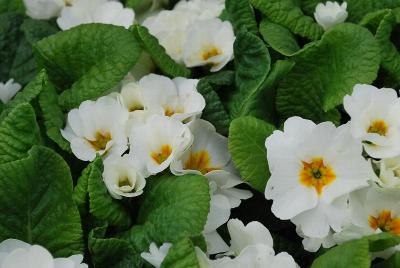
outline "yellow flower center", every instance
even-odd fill
[[[302,161],[303,167],[300,171],[299,176],[300,183],[308,187],[314,187],[318,195],[321,195],[322,191],[324,187],[330,184],[336,179],[336,175],[333,170],[330,166],[324,164],[323,158],[315,158],[309,163]]]
[[[165,144],[161,146],[160,151],[156,152],[152,152],[151,155],[152,158],[156,163],[160,165],[161,164],[166,160],[167,160],[169,156],[170,156],[172,152],[172,148],[170,145],[166,144]]]
[[[390,210],[382,210],[377,217],[375,217],[371,215],[368,217],[369,224],[372,229],[375,230],[379,228],[380,230],[384,232],[388,232],[396,235],[400,235],[400,218],[398,218],[392,217],[391,212]]]
[[[65,5],[68,6],[72,6],[73,2],[73,0],[64,0]]]
[[[203,174],[203,175],[211,171],[216,170],[221,170],[221,168],[217,167],[212,167],[211,164],[211,158],[207,151],[203,150],[202,151],[196,152],[195,153],[191,152],[188,159],[183,167],[187,170],[197,170]]]
[[[132,187],[132,186],[128,178],[128,177],[125,176],[125,177],[119,179],[118,184],[119,187],[127,186]]]
[[[183,113],[183,109],[181,108],[177,108],[175,109],[168,106],[169,107],[165,107],[164,115],[169,117],[175,114],[179,113]]]
[[[375,133],[381,136],[386,136],[388,130],[388,126],[384,120],[376,120],[371,123],[372,124],[368,127],[367,132],[370,133]]]
[[[108,132],[104,133],[97,131],[96,133],[95,140],[87,140],[93,148],[97,151],[105,150],[107,144],[112,138],[111,134]]]
[[[128,112],[135,112],[133,111],[143,110],[144,108],[142,104],[138,103],[134,103],[130,105],[128,110],[130,111]]]
[[[213,46],[210,47],[202,51],[202,58],[203,60],[207,60],[215,56],[223,54],[221,53],[223,52],[219,49]]]

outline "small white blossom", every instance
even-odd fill
[[[5,83],[0,83],[0,100],[5,104],[11,100],[21,88],[21,85],[17,83],[14,83],[14,81],[12,78]]]
[[[156,174],[166,169],[174,159],[190,146],[193,141],[193,137],[188,127],[179,121],[166,116],[152,115],[145,122],[135,124],[131,131],[129,138],[131,146],[131,153],[135,159],[142,161],[150,175]]]
[[[400,116],[400,101],[395,90],[388,88],[379,89],[373,86],[367,85],[358,85],[354,87],[352,95],[348,95],[344,97],[344,108],[351,118],[350,124],[351,134],[362,142],[366,152],[373,158],[386,158],[398,156],[400,153]]]
[[[388,188],[400,188],[400,157],[398,156],[396,157],[383,159],[376,163],[379,165],[379,180],[377,181],[380,186]]]
[[[227,63],[233,59],[233,46],[235,39],[235,37],[231,23],[227,21],[224,22],[217,18],[208,20],[194,22],[188,29],[186,40],[184,44],[183,59],[187,67],[191,67],[209,65],[211,66],[211,71],[214,72],[221,70]]]
[[[107,188],[109,192],[112,197],[118,199],[122,199],[122,197],[133,197],[141,195],[146,184],[146,181],[144,177],[142,168],[139,162],[134,159],[129,155],[125,155],[121,157],[119,156],[111,156],[104,161],[103,179]]]
[[[220,15],[225,7],[225,1],[223,0],[190,0],[188,1],[186,0],[182,0],[176,4],[174,8],[174,10],[179,10],[187,12],[190,12],[194,14],[197,20],[205,20],[209,19],[216,18]]]
[[[26,8],[26,14],[30,17],[34,19],[42,19],[46,20],[55,17],[59,16],[60,13],[63,7],[73,4],[75,0],[23,0]]]
[[[149,248],[149,252],[144,252],[140,254],[142,258],[152,265],[156,268],[159,268],[167,255],[170,248],[171,248],[172,244],[170,243],[164,243],[158,248],[156,244],[152,241]]]
[[[348,14],[346,10],[347,8],[347,4],[348,3],[344,2],[340,5],[339,3],[335,2],[328,1],[324,4],[320,2],[316,7],[314,14],[314,16],[318,24],[320,25],[326,30],[330,28],[335,25],[342,23],[347,19]]]
[[[307,237],[322,238],[327,236],[331,228],[336,231],[340,231],[347,217],[345,208],[347,203],[345,198],[338,198],[356,190],[368,186],[368,180],[374,177],[371,165],[362,157],[362,147],[360,142],[352,138],[346,125],[336,128],[332,123],[327,122],[316,125],[311,121],[296,117],[291,117],[284,123],[284,131],[275,131],[266,141],[267,155],[271,176],[267,183],[265,194],[267,199],[273,199],[272,212],[279,218],[285,220],[290,219],[301,228],[301,232]]]
[[[332,231],[329,231],[328,235],[322,238],[314,238],[305,236],[301,231],[302,230],[298,227],[297,226],[296,231],[299,236],[303,238],[302,243],[305,250],[311,252],[317,252],[321,247],[326,248],[330,248],[336,245],[337,244],[333,237],[333,235]]]
[[[116,100],[107,96],[100,98],[96,101],[85,101],[80,104],[79,108],[74,109],[69,112],[67,122],[65,129],[60,131],[63,137],[70,142],[72,151],[76,157],[84,161],[94,161],[96,154],[103,155],[115,154],[120,156],[127,150],[127,137],[125,128],[130,113]]]
[[[94,23],[98,23],[111,24],[128,28],[133,24],[135,15],[133,10],[129,8],[124,8],[121,2],[105,0],[74,0],[74,2],[71,6],[67,6],[62,9],[61,14],[57,21],[58,26],[63,30],[66,30],[81,24]]]
[[[14,239],[7,239],[0,243],[0,268],[45,268],[66,268],[64,267],[73,268],[87,268],[89,265],[82,263],[83,259],[83,255],[74,255],[67,258],[54,258],[48,250],[43,247],[39,245],[31,245],[22,241]]]

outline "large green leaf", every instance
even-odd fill
[[[24,0],[0,0],[0,14],[3,13],[13,11],[21,13],[24,13],[25,9],[25,7],[23,1]]]
[[[286,27],[294,33],[311,40],[317,40],[323,34],[323,29],[316,23],[315,23],[314,19],[305,15],[297,4],[298,1],[292,0],[271,0],[267,1],[261,0],[250,0],[254,7],[258,9],[271,21]]]
[[[84,24],[56,34],[40,41],[34,46],[34,51],[39,64],[45,68],[52,82],[63,91],[59,98],[59,102],[63,108],[68,110],[78,106],[83,101],[89,99],[94,99],[105,94],[120,82],[136,62],[141,52],[140,45],[132,33],[122,27],[112,25],[100,24]]]
[[[205,177],[197,175],[192,175],[176,176],[167,175],[159,177],[153,177],[148,180],[145,193],[143,194],[138,216],[138,225],[133,226],[131,230],[122,235],[121,237],[128,240],[135,249],[139,252],[147,251],[151,242],[155,242],[158,246],[165,242],[173,243],[178,241],[183,238],[197,236],[201,235],[205,225],[210,206],[210,199],[208,182]]]
[[[234,50],[236,70],[236,75],[235,79],[236,87],[236,91],[230,103],[230,113],[232,118],[248,115],[263,118],[265,105],[263,102],[263,90],[265,89],[262,85],[269,72],[271,59],[267,48],[261,39],[247,31],[240,31],[236,38],[234,46]]]
[[[32,107],[28,104],[21,104],[13,109],[0,123],[0,164],[20,159],[26,156],[26,154],[32,146],[40,143],[40,137],[39,128],[36,122],[36,116]]]
[[[255,17],[254,10],[250,4],[249,0],[227,0],[225,4],[226,12],[227,10],[228,17],[232,24],[236,34],[242,27],[246,27],[247,30],[253,34],[257,35],[258,33],[257,23]]]
[[[185,238],[173,244],[169,250],[167,255],[161,264],[161,268],[171,268],[169,267],[178,268],[199,268],[198,262],[192,241],[188,238]]]
[[[400,267],[400,252],[397,252],[388,259],[372,267],[377,268],[396,268]]]
[[[267,19],[263,19],[260,24],[260,32],[263,38],[267,43],[270,46],[276,51],[283,55],[287,56],[291,56],[299,50],[301,50],[293,34],[286,28],[280,25],[271,22]]]
[[[364,83],[369,84],[374,81],[377,76],[380,60],[380,52],[379,47],[376,41],[368,30],[362,27],[352,24],[342,24],[334,27],[326,32],[321,41],[301,51],[295,56],[291,58],[296,64],[292,70],[282,81],[278,89],[277,100],[277,106],[279,114],[285,119],[289,117],[297,115],[318,122],[328,120],[332,120],[336,113],[334,109],[337,105],[341,104],[345,95],[351,93],[354,85],[358,83]]]
[[[173,77],[190,77],[191,71],[185,67],[177,63],[168,55],[163,47],[159,44],[158,40],[154,36],[150,34],[147,28],[137,24],[137,25],[132,26],[131,30],[132,30],[140,41],[141,47],[149,53],[154,62],[161,71],[166,75]]]
[[[252,187],[261,192],[264,192],[267,181],[270,176],[267,160],[267,156],[266,152],[265,143],[266,138],[275,130],[275,127],[261,120],[247,116],[238,118],[232,121],[230,128],[228,144],[232,159],[242,178],[250,183]]]
[[[0,198],[0,241],[9,238],[13,238],[25,241],[32,244],[38,244],[47,248],[54,256],[69,256],[73,254],[82,253],[83,247],[82,234],[79,213],[72,199],[72,180],[69,167],[61,157],[48,148],[35,146],[31,150],[27,158],[0,165],[0,187],[1,191]]]

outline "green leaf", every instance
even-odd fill
[[[21,104],[13,109],[0,123],[0,164],[20,159],[26,156],[26,154],[32,146],[40,143],[40,137],[39,128],[36,122],[36,116],[32,107],[28,104]]]
[[[22,0],[0,0],[0,14],[2,13],[9,12],[13,11],[18,12],[22,14],[25,12],[25,7]]]
[[[90,213],[100,220],[106,221],[108,225],[121,227],[122,228],[128,228],[131,224],[131,219],[129,211],[124,207],[121,201],[112,198],[107,189],[103,181],[102,173],[103,169],[102,160],[101,158],[97,158],[93,163],[89,164],[91,167],[90,172],[88,172],[88,186],[89,201]]]
[[[284,26],[294,33],[311,40],[315,40],[319,39],[323,32],[323,29],[315,22],[313,18],[304,15],[301,9],[296,3],[298,1],[290,0],[271,0],[267,1],[261,0],[249,0],[255,8],[260,10],[269,20],[277,24]]]
[[[31,149],[27,158],[0,165],[0,188],[2,192],[0,196],[0,241],[10,238],[19,239],[31,244],[38,244],[44,246],[56,257],[67,256],[83,252],[82,232],[79,213],[72,199],[72,180],[69,168],[62,157],[45,147],[36,146]]]
[[[234,45],[234,51],[236,70],[236,75],[235,79],[236,85],[236,91],[232,97],[230,105],[230,113],[232,118],[236,118],[241,116],[250,115],[261,118],[263,118],[265,106],[263,102],[263,89],[262,85],[269,72],[270,68],[271,59],[267,48],[261,39],[254,35],[246,31],[240,31],[237,36]]]
[[[380,60],[380,52],[377,43],[370,32],[365,28],[352,24],[340,24],[327,31],[319,42],[301,51],[295,56],[291,58],[296,64],[292,70],[282,81],[279,85],[276,104],[279,114],[285,119],[292,116],[300,116],[318,122],[334,119],[332,117],[337,118],[338,113],[334,109],[337,105],[341,104],[345,95],[351,93],[354,85],[358,83],[363,83],[370,84],[377,76]]]
[[[168,55],[163,47],[159,43],[156,37],[150,34],[147,28],[140,25],[136,24],[131,29],[137,37],[143,49],[149,53],[154,62],[161,71],[166,75],[172,77],[188,77],[191,75],[191,71],[187,68],[177,63]]]
[[[230,117],[227,112],[218,95],[213,89],[213,87],[205,80],[200,80],[197,86],[198,92],[202,94],[206,102],[206,106],[202,114],[202,118],[212,123],[216,128],[219,133],[223,134],[227,134],[230,122]]]
[[[372,235],[367,237],[366,239],[368,239],[371,253],[372,252],[377,252],[382,251],[388,248],[393,247],[400,244],[400,237],[396,235],[393,235],[389,233],[379,233],[381,234]]]
[[[223,86],[230,86],[234,84],[235,76],[235,72],[230,70],[225,70],[227,71],[222,71],[203,77],[202,80],[204,80],[210,84],[214,89]]]
[[[146,190],[143,195],[137,221],[139,225],[134,226],[131,230],[122,235],[121,237],[128,240],[135,249],[139,252],[147,251],[151,242],[155,242],[158,246],[165,242],[175,243],[181,239],[187,237],[199,236],[202,232],[208,216],[210,205],[210,199],[208,182],[206,178],[202,176],[191,174],[177,177],[169,175],[150,178],[146,186]]]
[[[100,24],[84,24],[56,34],[40,41],[34,46],[34,51],[39,64],[45,68],[51,80],[55,85],[63,90],[59,98],[59,102],[63,109],[69,110],[78,106],[82,101],[99,97],[109,91],[120,82],[136,62],[141,52],[138,42],[132,33],[122,27],[112,25]]]
[[[188,238],[185,238],[173,244],[169,250],[167,255],[161,264],[161,268],[168,268],[172,267],[177,268],[200,268],[197,258],[192,241]]]
[[[388,259],[372,267],[377,268],[396,268],[400,267],[400,252],[397,252]]]
[[[324,254],[318,257],[312,264],[311,268],[324,268],[328,267],[333,268],[352,267],[363,268],[370,268],[370,260],[369,247],[368,240],[364,239],[359,239],[361,240],[350,241],[329,250]]]
[[[58,102],[58,95],[54,86],[49,80],[46,74],[44,78],[43,90],[39,96],[39,103],[42,115],[47,136],[59,146],[59,147],[68,152],[71,152],[70,146],[69,142],[64,139],[61,134],[60,130],[64,127],[64,123],[65,117],[60,106]]]
[[[230,154],[232,155],[232,159],[242,178],[246,181],[250,183],[253,188],[261,192],[264,192],[267,181],[270,176],[267,160],[267,156],[266,152],[265,143],[266,138],[275,130],[275,127],[261,120],[247,116],[238,118],[232,121],[230,128],[228,142]]]
[[[137,252],[131,247],[127,241],[121,239],[113,238],[104,238],[105,228],[101,227],[92,230],[89,235],[88,241],[89,249],[93,263],[94,263],[96,268],[118,268],[141,267],[142,262]]]
[[[242,27],[246,27],[247,30],[256,36],[258,34],[257,21],[256,23],[254,11],[248,0],[227,0],[225,4],[226,12],[227,10],[228,17],[232,24],[236,34]]]
[[[299,50],[301,50],[293,34],[286,28],[280,25],[271,22],[267,19],[263,19],[260,24],[260,32],[263,38],[269,46],[270,46],[276,51],[283,55],[287,56],[291,56]]]

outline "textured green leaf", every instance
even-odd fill
[[[119,83],[133,66],[136,62],[141,52],[139,44],[132,33],[122,27],[112,25],[100,24],[84,24],[56,34],[40,41],[34,46],[34,51],[39,64],[45,68],[51,80],[55,85],[63,90],[59,98],[59,102],[63,109],[69,110],[76,107],[84,100],[93,99],[103,95]]]
[[[236,85],[236,91],[230,103],[230,113],[232,118],[236,118],[241,116],[250,115],[257,117],[263,118],[265,105],[263,102],[263,94],[264,94],[262,85],[269,72],[271,59],[267,48],[261,39],[254,35],[246,31],[240,31],[236,38],[234,46],[234,50],[236,70],[236,75],[235,79]]]
[[[256,23],[254,11],[248,0],[226,0],[225,6],[228,16],[228,17],[231,22],[236,34],[242,27],[246,27],[247,30],[256,36],[258,34],[257,21]]]
[[[90,213],[94,215],[97,219],[105,221],[112,226],[117,226],[123,228],[128,228],[131,224],[131,218],[128,210],[122,205],[121,201],[115,199],[109,194],[105,185],[103,181],[102,174],[103,169],[102,162],[101,158],[97,158],[96,161],[90,164],[91,168],[87,178],[88,182],[89,205],[90,209]]]
[[[369,243],[370,251],[373,252],[377,252],[382,251],[391,247],[393,247],[400,244],[400,237],[396,235],[393,235],[389,233],[379,233],[381,234],[372,235],[367,237],[366,239],[368,239]]]
[[[23,3],[23,0],[0,0],[0,14],[3,13],[13,11],[21,13],[24,13],[25,9],[25,7]]]
[[[260,32],[263,38],[269,46],[270,46],[276,51],[285,56],[290,56],[297,52],[300,48],[293,34],[286,28],[278,24],[273,23],[266,19],[263,19],[260,24]]]
[[[377,268],[396,268],[400,267],[400,252],[397,252],[388,259],[372,267]]]
[[[261,0],[249,0],[257,10],[258,9],[271,21],[286,27],[292,32],[301,36],[307,38],[311,40],[317,40],[323,34],[323,29],[315,22],[313,18],[304,15],[301,9],[296,3],[298,1],[292,0],[271,0],[267,1]]]
[[[232,156],[232,159],[242,178],[246,181],[250,183],[252,187],[261,192],[264,192],[267,181],[270,176],[266,155],[265,140],[275,129],[275,127],[261,120],[249,116],[245,116],[233,120],[230,127],[228,143],[230,152]]]
[[[39,128],[36,122],[36,116],[32,107],[28,104],[21,104],[13,109],[0,123],[0,164],[20,159],[26,156],[26,154],[32,146],[40,143],[40,137]]]
[[[200,80],[197,86],[198,92],[202,94],[206,102],[206,106],[202,114],[202,118],[206,120],[211,122],[216,128],[218,132],[224,135],[228,133],[228,130],[230,121],[230,117],[222,103],[220,98],[216,92],[214,91],[212,86],[205,80]]]
[[[35,146],[31,150],[27,158],[0,165],[0,188],[2,192],[0,196],[0,241],[10,238],[22,240],[32,244],[38,244],[44,246],[54,255],[58,257],[62,256],[66,257],[83,251],[82,231],[80,221],[79,213],[72,199],[72,180],[69,167],[61,157],[48,148]]]
[[[204,77],[201,79],[205,81],[208,83],[216,90],[216,88],[223,86],[230,86],[234,84],[235,76],[235,72],[230,70],[225,70],[227,71],[221,71]]]
[[[39,103],[42,114],[47,136],[59,146],[59,147],[68,152],[71,152],[70,145],[61,135],[60,129],[64,128],[64,123],[65,117],[60,106],[58,102],[58,95],[54,86],[49,80],[46,74],[43,84],[43,89],[39,97]]]
[[[185,238],[173,244],[169,250],[167,255],[161,265],[161,268],[171,268],[169,267],[178,268],[200,268],[198,262],[192,241],[188,238]]]
[[[128,240],[135,249],[139,252],[147,251],[151,242],[155,242],[158,246],[165,242],[173,243],[178,241],[183,238],[201,235],[204,228],[209,210],[209,206],[210,199],[208,181],[202,176],[192,174],[177,177],[169,175],[150,178],[146,186],[146,190],[143,195],[138,217],[138,225],[133,226],[131,230],[122,235],[123,238]]]
[[[92,260],[96,268],[122,268],[141,267],[142,262],[138,254],[130,245],[127,241],[121,239],[113,238],[104,238],[105,228],[102,227],[94,229],[90,232],[88,241],[90,254],[91,254]]]
[[[353,24],[342,24],[334,27],[327,31],[318,43],[303,50],[295,56],[291,58],[296,64],[292,70],[282,81],[278,89],[277,100],[277,108],[280,115],[285,119],[289,117],[297,115],[318,122],[328,120],[332,120],[332,115],[338,116],[334,109],[337,105],[341,104],[345,95],[351,93],[354,85],[358,83],[363,83],[370,84],[377,76],[380,60],[380,52],[377,43],[370,32],[364,28]]]
[[[140,42],[143,49],[149,53],[154,62],[161,71],[166,75],[172,77],[189,77],[191,73],[189,69],[177,63],[168,55],[165,50],[158,42],[157,38],[150,34],[147,28],[139,25],[134,25],[131,29],[135,34]]]

